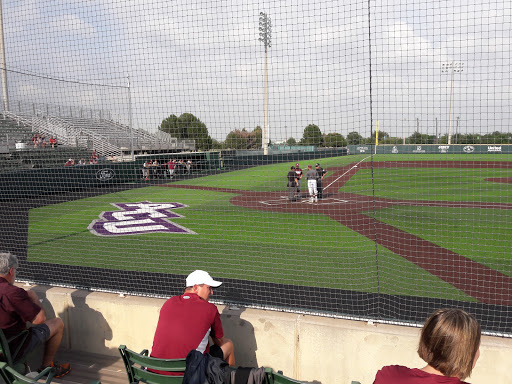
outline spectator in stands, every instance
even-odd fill
[[[47,319],[45,311],[42,307],[39,299],[34,291],[27,291],[13,285],[18,267],[18,261],[16,256],[9,253],[0,253],[0,325],[7,339],[17,335],[24,330],[29,330],[28,337],[23,346],[19,358],[25,355],[43,343],[45,348],[40,371],[46,367],[51,366],[55,368],[56,377],[62,377],[71,371],[70,363],[58,364],[53,360],[62,340],[64,325],[62,319],[58,318]],[[11,350],[15,350],[20,340],[15,339],[11,345]],[[31,327],[27,328],[26,322],[32,323]]]
[[[39,142],[39,134],[37,133],[32,137],[32,141],[34,145],[34,149],[38,148]]]
[[[150,170],[151,162],[145,161],[143,165],[143,171],[142,169],[143,177],[146,180],[150,180],[149,175],[150,177]]]
[[[63,165],[66,166],[74,166],[75,164],[75,160],[71,158]]]
[[[82,158],[81,160],[80,158],[78,165],[86,165],[86,160]]]
[[[99,157],[97,153],[96,154],[96,150],[93,150],[93,151],[90,157],[90,164],[97,164],[98,162]]]
[[[470,375],[480,355],[479,349],[481,334],[481,329],[476,319],[471,315],[460,309],[439,309],[430,316],[425,323],[421,333],[418,351],[419,356],[428,364],[422,369],[411,369],[403,366],[393,365],[384,367],[377,373],[374,384],[398,384],[402,383],[413,384],[422,384],[449,383],[458,384],[465,383],[463,380]]]
[[[233,367],[235,363],[234,346],[230,339],[225,338],[218,310],[216,306],[207,301],[213,293],[213,288],[219,287],[222,283],[214,280],[206,271],[196,270],[186,277],[186,287],[183,295],[172,297],[165,302],[161,310],[152,348],[151,356],[159,358],[185,358],[190,350],[194,350],[224,359]],[[209,347],[209,336],[213,340],[213,345]]]
[[[173,177],[175,164],[173,160],[171,159],[169,159],[169,161],[167,163],[169,174],[169,178],[172,179]]]
[[[52,135],[49,140],[49,144],[50,144],[52,148],[55,148],[56,144],[57,146],[57,142],[56,137],[55,139]]]

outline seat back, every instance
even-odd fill
[[[4,334],[3,330],[0,329],[0,351],[1,357],[0,355],[0,360],[7,363],[9,366],[13,366],[13,361],[7,339],[6,338]]]
[[[9,339],[6,338],[4,333],[2,329],[0,329],[0,361],[6,362],[9,366],[20,372],[25,373],[25,366],[24,361],[20,361],[23,357],[20,353],[24,344],[26,340],[29,335],[29,331],[25,330],[14,336]],[[14,340],[17,340],[17,348],[12,352],[8,343]]]
[[[281,371],[277,372],[274,371],[270,368],[266,368],[267,383],[272,384],[303,384],[303,382],[290,378],[284,375]]]
[[[124,345],[120,345],[119,350],[123,360],[130,384],[141,382],[141,381],[148,384],[181,384],[184,376],[173,376],[165,375],[149,371],[147,369],[184,374],[186,367],[186,359],[161,359],[150,357],[147,350],[137,353],[128,349]]]
[[[44,376],[47,376],[45,384],[49,384],[54,376],[52,373],[52,368],[48,367],[44,371],[33,377],[28,377],[18,372],[7,364],[6,362],[0,362],[0,376],[6,384],[35,384],[33,383],[41,384],[37,381]]]

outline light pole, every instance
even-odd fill
[[[458,73],[463,72],[464,62],[452,62],[450,63],[442,63],[442,73],[451,73],[450,90],[449,116],[448,142],[449,146],[451,143],[451,126],[452,104],[453,89],[454,77],[454,73]]]
[[[262,137],[264,155],[268,155],[269,134],[268,117],[268,82],[267,59],[267,51],[271,46],[271,30],[272,26],[270,16],[269,18],[265,12],[260,12],[259,21],[259,41],[263,42],[265,50],[264,77],[264,116],[263,139]]]

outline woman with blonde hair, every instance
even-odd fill
[[[395,365],[387,366],[378,371],[375,379],[374,384],[461,384],[465,378],[470,376],[478,358],[481,335],[481,329],[475,317],[460,309],[438,309],[426,321],[422,330],[418,350],[418,354],[427,364],[423,369],[411,369],[403,366]]]

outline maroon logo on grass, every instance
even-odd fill
[[[170,210],[187,207],[187,205],[179,203],[154,203],[147,201],[135,203],[110,203],[121,210],[103,212],[99,215],[99,219],[92,221],[88,228],[90,232],[98,236],[117,236],[141,234],[160,232],[178,234],[196,234],[196,233],[169,220],[184,217]]]

